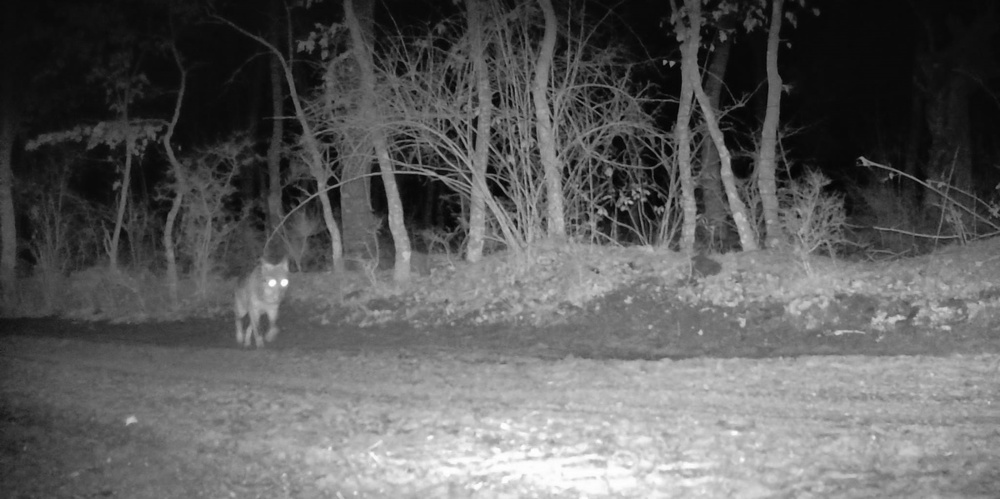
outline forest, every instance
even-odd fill
[[[0,495],[22,498],[654,498],[996,498],[1000,484],[1000,180],[1000,108],[997,51],[1000,1],[972,0],[3,0],[0,8]]]
[[[175,310],[209,297],[224,282],[265,261],[288,259],[296,272],[360,273],[374,282],[391,269],[391,281],[401,286],[446,261],[474,264],[499,253],[526,269],[551,247],[660,248],[685,255],[780,250],[807,266],[811,255],[865,261],[919,255],[941,246],[985,239],[998,232],[996,129],[996,7],[993,2],[765,0],[584,1],[430,0],[83,1],[5,1],[0,116],[0,282],[8,313],[53,313],[66,309],[67,280],[90,281],[97,293],[136,295],[109,301]],[[160,289],[157,305],[137,297],[148,288]]]

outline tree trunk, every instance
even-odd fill
[[[939,190],[946,190],[950,187],[975,195],[974,158],[971,117],[971,95],[999,75],[993,42],[1000,27],[996,22],[997,1],[969,1],[964,15],[942,10],[944,5],[932,2],[926,3],[917,12],[926,27],[925,39],[919,46],[918,58],[919,80],[917,87],[925,92],[924,109],[930,144],[927,157],[926,180],[941,183]],[[923,199],[923,215],[940,219],[942,203],[949,203],[933,192],[927,192]],[[963,204],[967,210],[974,201],[952,190],[953,201]]]
[[[365,37],[353,8],[353,0],[345,0],[345,21],[351,34],[354,55],[358,65],[362,91],[361,104],[360,108],[364,123],[370,127],[373,145],[378,161],[387,202],[389,227],[393,238],[395,251],[394,282],[407,282],[410,277],[411,248],[408,234],[405,226],[401,200],[396,182],[394,169],[389,155],[387,141],[376,104],[375,76],[371,52],[371,39]]]
[[[466,0],[468,25],[470,38],[470,51],[477,88],[476,135],[475,150],[471,165],[472,186],[470,200],[469,229],[466,259],[470,262],[476,262],[482,258],[485,236],[486,205],[485,198],[490,195],[486,179],[491,131],[491,124],[493,108],[490,78],[485,61],[485,49],[482,34],[483,12],[481,0]]]
[[[927,172],[928,180],[942,183],[941,191],[947,191],[948,186],[968,192],[973,192],[972,174],[970,104],[972,84],[964,74],[953,72],[944,77],[945,83],[933,94],[927,107],[927,120],[931,141]],[[939,213],[943,199],[939,196],[928,193],[924,197],[924,213]],[[970,200],[959,194],[955,194],[953,200],[971,206]]]
[[[677,144],[677,161],[681,191],[681,203],[684,216],[680,246],[681,251],[693,254],[697,222],[697,207],[695,198],[692,171],[692,156],[690,123],[692,111],[692,101],[694,93],[694,82],[701,82],[698,66],[698,54],[700,43],[701,16],[700,9],[700,0],[686,0],[687,16],[687,25],[679,15],[675,24],[677,31],[682,37],[681,90],[677,118],[674,128],[674,133]]]
[[[729,208],[734,220],[743,250],[748,251],[757,249],[758,245],[747,214],[747,209],[737,191],[731,165],[731,156],[725,142],[725,138],[718,124],[718,119],[709,99],[703,88],[698,68],[697,54],[698,42],[686,47],[682,63],[686,68],[682,67],[682,74],[693,91],[711,138],[720,156],[720,174],[729,204]],[[690,43],[692,37],[697,38],[701,24],[700,0],[684,0],[689,20],[687,27],[683,23],[683,18],[676,21],[678,32],[686,36],[686,43]],[[687,219],[687,211],[691,208],[685,208],[685,226],[689,223]],[[687,52],[694,52],[692,56]]]
[[[340,201],[344,240],[344,250],[346,255],[377,259],[378,255],[371,254],[377,246],[377,221],[372,210],[370,179],[373,146],[372,139],[367,130],[345,130],[341,138],[339,149],[342,168],[342,184],[340,188]],[[344,0],[345,17],[347,9],[351,8],[363,40],[371,40],[373,36],[373,22],[374,0]],[[356,58],[349,58],[337,64],[353,66],[354,70],[342,69],[337,74],[348,75],[337,82],[344,89],[359,88],[362,83],[359,77],[361,72]],[[356,43],[352,34],[350,44]]]
[[[279,58],[272,54],[269,61],[272,113],[272,132],[267,154],[268,176],[269,184],[267,202],[271,230],[277,229],[283,217],[280,169],[284,132],[284,87],[282,82],[281,65]],[[270,0],[271,20],[270,41],[273,46],[280,49],[281,45],[281,34],[283,23],[281,4],[280,0]]]
[[[758,246],[755,234],[750,224],[747,208],[740,198],[736,187],[731,165],[731,156],[725,142],[724,136],[720,128],[714,111],[711,107],[707,96],[701,87],[700,80],[696,77],[694,81],[694,91],[711,137],[719,153],[721,162],[720,169],[720,174],[742,247],[744,251],[758,250]]]
[[[135,134],[130,129],[128,110],[128,103],[131,97],[126,97],[126,103],[123,108],[122,119],[122,126],[126,130],[125,145],[125,157],[124,170],[121,181],[119,185],[119,192],[118,205],[113,233],[110,245],[107,249],[111,270],[118,271],[118,260],[119,244],[125,211],[127,207],[130,187],[135,138]]]
[[[536,120],[535,126],[541,162],[545,178],[547,201],[547,236],[554,240],[563,240],[566,236],[562,182],[563,169],[556,154],[555,138],[547,94],[549,75],[551,69],[556,39],[556,19],[551,0],[539,0],[545,21],[545,28],[536,63],[532,94]]]
[[[925,122],[925,98],[917,88],[912,88],[911,95],[909,120],[902,168],[903,172],[913,178],[922,178],[921,152],[923,142],[925,138],[924,128]],[[913,182],[896,180],[896,184],[899,194],[906,204],[915,208],[919,206],[920,193],[917,184]]]
[[[711,140],[703,140],[701,147],[701,170],[698,176],[698,184],[701,189],[704,208],[704,219],[709,232],[709,244],[715,247],[725,247],[731,233],[727,218],[728,211],[726,205],[724,189],[721,182],[719,153]],[[725,77],[731,52],[733,37],[727,36],[725,40],[717,42],[704,78],[704,87],[711,106],[716,110],[721,109],[721,100]],[[727,16],[720,21],[720,30],[725,30],[732,24],[731,17]]]
[[[779,221],[776,178],[776,164],[777,132],[780,121],[780,106],[782,87],[782,81],[778,71],[779,36],[783,18],[783,0],[772,0],[772,6],[766,56],[766,69],[768,85],[766,111],[761,133],[760,147],[756,169],[757,185],[761,199],[766,231],[766,247],[777,248],[783,238]]]
[[[176,262],[175,247],[173,236],[173,230],[187,190],[184,168],[176,157],[172,145],[172,137],[179,118],[186,90],[187,71],[175,46],[172,43],[171,48],[175,63],[180,73],[180,81],[178,93],[176,98],[173,116],[163,137],[162,142],[172,170],[176,178],[174,196],[166,218],[163,235],[166,263],[166,279],[172,306],[176,309],[179,305],[179,279]]]
[[[309,170],[317,185],[317,191],[314,196],[320,200],[324,220],[331,242],[331,256],[335,274],[340,275],[345,271],[340,227],[333,215],[332,206],[327,195],[327,184],[331,176],[330,170],[325,163],[324,156],[307,117],[296,89],[291,68],[279,49],[259,36],[250,33],[222,17],[214,17],[218,20],[270,50],[272,54],[278,58],[281,64],[289,94],[296,118],[302,131],[301,140]]]
[[[0,72],[0,288],[3,300],[1,305],[9,307],[14,305],[16,278],[16,253],[17,233],[16,229],[13,196],[13,151],[19,120],[18,107],[15,100],[14,75],[15,56],[13,45],[9,43],[0,48],[4,55]],[[4,28],[8,35],[12,34],[12,8],[7,8],[7,17]]]

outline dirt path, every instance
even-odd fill
[[[909,357],[807,357],[790,360],[593,361],[569,358],[555,361],[480,353],[387,351],[360,353],[177,348],[7,336],[0,339],[3,432],[0,481],[12,497],[157,497],[701,497],[1000,497],[1000,376],[997,356]]]

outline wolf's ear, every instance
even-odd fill
[[[287,257],[284,257],[278,264],[274,265],[275,268],[279,268],[285,271],[287,271],[289,267],[289,261]]]

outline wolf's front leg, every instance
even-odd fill
[[[263,348],[263,340],[260,331],[260,314],[251,311],[250,316],[250,324],[247,328],[244,340],[244,347],[250,348],[252,341],[256,343],[257,348]]]
[[[238,345],[243,345],[243,336],[244,334],[242,322],[243,322],[241,317],[235,318],[236,336],[236,340]]]
[[[277,335],[279,331],[277,324],[278,314],[278,310],[276,306],[274,309],[266,311],[269,319],[269,327],[265,338],[267,342],[273,342]]]

